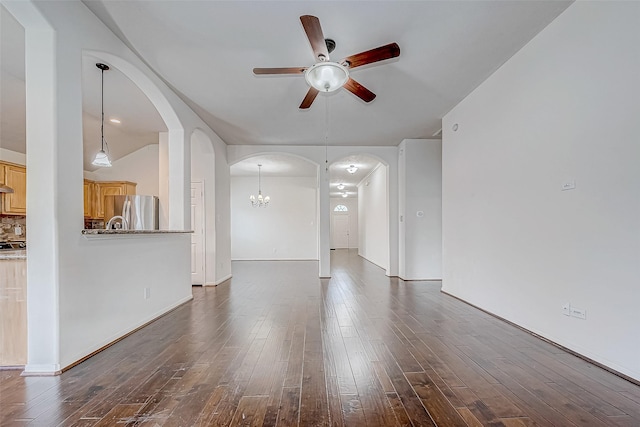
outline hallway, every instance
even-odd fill
[[[440,282],[408,282],[386,277],[381,269],[359,257],[356,250],[331,250],[332,279],[317,279],[317,262],[233,262],[234,279],[214,288],[193,288],[195,299],[58,377],[20,377],[19,371],[0,371],[0,425],[85,426],[184,426],[217,425],[383,426],[576,425],[627,426],[640,425],[640,388],[440,292]]]

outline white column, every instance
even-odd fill
[[[169,229],[169,157],[168,136],[168,132],[159,132],[159,203],[160,207],[159,218],[159,229],[164,230]]]
[[[399,205],[398,176],[398,166],[397,161],[387,165],[387,202],[388,212],[389,260],[386,275],[391,277],[398,276],[399,242]]]
[[[58,192],[58,144],[57,125],[56,34],[31,3],[23,2],[12,2],[4,5],[25,28],[26,129],[27,166],[27,205],[30,213],[27,218],[28,238],[27,289],[28,309],[28,358],[24,373],[52,373],[60,370],[59,333],[59,309],[58,304],[60,283],[59,278],[59,226],[60,210],[56,196]]]
[[[191,178],[190,165],[191,160],[190,151],[190,144],[185,137],[185,132],[182,130],[170,130],[168,133],[168,161],[169,181],[168,185],[169,215],[169,229],[176,230],[191,230],[190,217],[190,182]]]
[[[330,217],[329,174],[324,165],[319,166],[319,255],[319,276],[327,278],[331,277],[330,268]]]

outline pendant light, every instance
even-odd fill
[[[101,96],[102,100],[101,109],[101,149],[96,155],[92,163],[93,165],[101,167],[111,167],[112,165],[108,155],[105,151],[104,126],[104,71],[109,70],[109,66],[105,64],[101,63],[96,63],[96,67],[101,70],[101,77],[102,81],[101,90]]]
[[[249,198],[251,203],[252,207],[264,207],[266,208],[269,203],[271,197],[267,196],[263,196],[261,192],[261,164],[258,164],[259,172],[259,188],[258,195],[257,197],[252,194]]]

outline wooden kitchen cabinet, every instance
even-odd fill
[[[84,216],[88,218],[97,219],[104,219],[104,197],[110,195],[136,195],[136,183],[125,181],[93,181],[84,179]]]
[[[27,361],[27,306],[26,259],[0,259],[0,366],[12,366],[25,365]]]
[[[84,204],[84,218],[93,218],[95,217],[97,198],[96,189],[96,185],[94,181],[89,180],[85,179],[83,184]]]
[[[2,214],[9,215],[26,215],[26,168],[23,166],[7,163],[2,163],[0,166],[0,172],[1,178],[4,184],[12,188],[15,192],[11,193],[2,193]]]

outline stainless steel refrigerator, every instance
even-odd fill
[[[120,216],[124,219],[122,222],[122,228],[133,230],[159,230],[159,202],[158,197],[154,196],[136,195],[107,195],[104,198],[105,225],[113,216]]]

